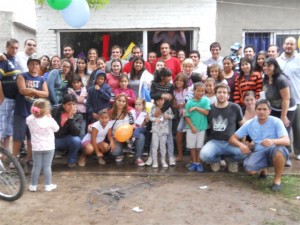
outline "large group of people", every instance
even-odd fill
[[[207,167],[215,172],[226,166],[229,172],[238,172],[241,163],[249,174],[258,173],[260,178],[267,177],[267,167],[275,166],[275,176],[272,187],[273,192],[282,189],[281,178],[284,166],[291,166],[290,153],[293,149],[297,159],[300,160],[300,124],[300,90],[298,86],[300,82],[300,55],[296,51],[296,38],[287,37],[283,45],[284,51],[279,55],[277,46],[271,45],[267,51],[260,51],[256,54],[253,46],[245,46],[242,57],[242,45],[236,42],[232,45],[230,55],[221,57],[221,43],[213,42],[210,46],[211,57],[202,63],[199,51],[193,50],[187,53],[181,49],[176,53],[157,31],[155,40],[160,43],[160,57],[154,52],[149,52],[147,62],[142,56],[142,49],[138,45],[132,48],[132,58],[128,61],[121,59],[123,49],[115,44],[111,49],[111,58],[108,62],[99,56],[97,49],[92,48],[87,51],[87,57],[74,58],[74,50],[71,44],[64,44],[63,49],[63,58],[56,55],[51,57],[45,55],[38,57],[36,53],[36,41],[31,39],[25,41],[24,52],[18,52],[19,42],[15,39],[7,40],[6,52],[0,55],[0,131],[1,145],[8,150],[11,135],[13,139],[13,155],[18,156],[22,142],[27,140],[27,164],[33,166],[30,191],[37,191],[37,180],[42,167],[45,174],[45,191],[51,191],[57,187],[51,181],[51,164],[55,152],[61,151],[67,154],[67,167],[86,166],[88,156],[95,154],[100,165],[106,164],[106,157],[113,157],[118,163],[123,160],[125,151],[134,152],[135,162],[138,166],[164,167],[175,166],[176,162],[183,161],[184,150],[190,151],[190,159],[187,165],[189,171],[203,172]],[[122,141],[117,137],[118,128],[125,125],[131,126],[133,133],[129,139]],[[143,161],[143,153],[148,153],[148,159]],[[293,147],[290,140],[291,127],[293,136]]]

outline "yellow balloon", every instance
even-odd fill
[[[118,142],[125,142],[130,139],[133,133],[133,126],[129,124],[125,124],[123,125],[122,125],[116,129],[115,133],[115,137]]]
[[[300,37],[299,35],[298,42],[298,48],[300,51]]]
[[[146,109],[145,109],[148,114],[149,112],[150,114],[151,110],[153,104],[150,102],[146,102]]]

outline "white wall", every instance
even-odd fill
[[[192,0],[188,1],[176,0],[151,0],[111,0],[109,4],[102,9],[96,11],[92,10],[89,22],[85,26],[81,28],[87,31],[93,31],[94,29],[103,30],[117,30],[154,29],[175,28],[179,30],[181,28],[194,28],[199,30],[195,38],[198,38],[196,42],[203,58],[209,57],[209,46],[211,42],[215,41],[216,33],[216,0]],[[50,55],[58,54],[57,43],[57,38],[55,30],[64,30],[73,29],[64,22],[60,12],[51,9],[46,5],[42,7],[37,7],[37,31],[38,53],[41,54],[46,53]]]

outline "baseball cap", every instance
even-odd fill
[[[238,50],[243,47],[241,45],[239,42],[235,42],[230,48],[233,50]]]
[[[35,53],[34,53],[28,58],[27,62],[27,66],[31,61],[37,61],[40,65],[41,63],[41,62],[37,54]]]

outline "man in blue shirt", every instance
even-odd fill
[[[286,162],[289,158],[289,153],[286,147],[290,145],[290,140],[283,122],[278,118],[270,116],[271,108],[268,101],[264,99],[261,99],[256,102],[255,108],[257,116],[254,118],[248,121],[230,137],[229,142],[233,145],[237,146],[244,154],[248,154],[247,158],[244,161],[244,167],[247,172],[252,175],[260,171],[260,178],[266,178],[267,174],[266,168],[273,166],[275,169],[275,176],[272,187],[271,189],[276,192],[282,190],[281,178],[284,168]],[[249,135],[252,140],[252,143],[245,143],[239,140]]]

